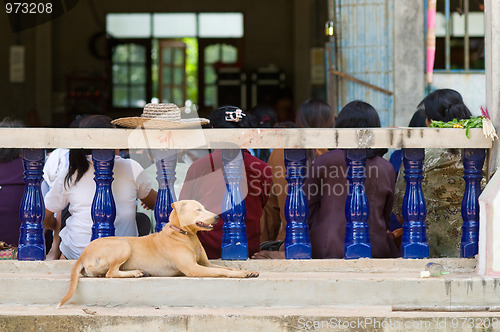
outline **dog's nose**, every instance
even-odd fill
[[[214,218],[217,222],[220,218],[217,214]]]

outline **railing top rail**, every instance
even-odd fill
[[[471,129],[469,133],[470,138],[466,137],[465,130],[453,128],[440,129],[428,128],[378,128],[356,129],[327,129],[323,128],[283,129],[186,129],[180,130],[104,129],[44,128],[0,128],[0,147],[9,148],[95,148],[112,149],[121,148],[142,149],[146,148],[161,149],[180,149],[219,148],[223,149],[238,148],[344,148],[348,149],[369,148],[491,148],[493,144],[492,140],[484,136],[481,129]]]

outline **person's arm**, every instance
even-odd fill
[[[309,227],[313,226],[311,225],[312,221],[311,216],[316,213],[320,206],[321,200],[320,189],[318,189],[322,187],[322,180],[318,173],[319,173],[319,168],[314,161],[309,167],[308,176],[305,180],[303,186],[304,193],[306,197],[308,205],[309,213],[307,221]]]
[[[57,221],[54,215],[54,213],[46,209],[45,210],[45,217],[43,223],[43,227],[46,229],[55,230],[53,231],[57,230]]]
[[[388,180],[388,188],[389,188],[386,196],[386,200],[383,213],[386,224],[387,229],[389,229],[390,219],[391,213],[392,215],[394,205],[395,197],[395,193],[396,175],[395,171],[393,169],[389,169]]]
[[[262,215],[260,220],[261,228],[261,242],[269,241],[273,241],[277,238],[281,224],[280,215],[280,211],[278,203],[277,197],[274,192],[270,192],[269,198],[265,206],[264,206]]]
[[[141,202],[148,208],[152,210],[153,210],[156,202],[157,195],[157,191],[156,191],[152,189],[151,190],[147,196],[141,199]]]

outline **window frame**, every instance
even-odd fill
[[[235,46],[237,50],[237,61],[234,66],[240,66],[243,62],[243,38],[198,38],[198,96],[198,100],[199,110],[200,114],[207,113],[213,109],[212,106],[205,105],[205,64],[204,58],[205,54],[204,52],[206,48],[212,45],[217,44],[225,44]],[[218,107],[215,104],[214,107]]]
[[[204,48],[216,43],[231,45],[237,47],[237,62],[235,65],[240,66],[243,61],[243,41],[245,33],[245,16],[243,12],[188,12],[195,14],[197,18],[196,36],[187,36],[190,38],[196,38],[198,45],[198,99],[199,113],[208,112],[212,110],[212,106],[205,106],[205,74],[204,69],[205,65],[204,56]],[[151,29],[149,37],[133,38],[114,38],[109,35],[107,39],[108,51],[107,63],[109,79],[109,100],[108,104],[109,111],[120,115],[125,114],[136,114],[140,108],[132,107],[118,107],[113,105],[113,90],[114,86],[112,78],[112,70],[113,64],[112,51],[115,46],[119,44],[134,43],[145,45],[149,56],[146,61],[146,73],[147,77],[146,84],[146,103],[150,102],[153,96],[153,89],[152,85],[153,81],[152,73],[153,59],[151,55],[153,42],[169,39],[181,39],[181,37],[155,37],[155,33]],[[200,14],[215,14],[217,13],[223,14],[228,13],[241,14],[243,26],[242,37],[201,37],[199,31],[200,27],[198,21]],[[148,13],[153,20],[155,14],[160,13]],[[112,14],[123,14],[121,13],[107,13],[107,15]],[[180,14],[187,13],[187,12],[177,12]],[[160,91],[158,91],[158,98],[160,95]],[[176,14],[174,12],[169,14]]]
[[[464,27],[464,36],[462,37],[464,41],[463,53],[464,59],[463,68],[455,69],[451,69],[451,53],[452,47],[451,43],[452,35],[452,26],[451,28],[452,21],[451,16],[452,12],[451,7],[451,0],[440,0],[444,2],[445,32],[444,43],[444,69],[433,69],[433,72],[440,73],[484,73],[486,68],[480,69],[471,69],[470,50],[469,22],[469,12],[470,14],[469,0],[464,0],[463,3]],[[436,38],[444,38],[442,37],[435,37],[436,39],[436,51],[439,44]],[[425,12],[427,13],[427,2],[425,2]],[[427,24],[425,24],[426,28],[426,35],[427,33]],[[427,20],[427,15],[426,16],[426,22]]]
[[[113,105],[113,90],[115,86],[113,79],[113,50],[116,46],[126,44],[137,44],[146,48],[146,60],[144,64],[146,75],[145,90],[146,88],[145,102],[148,103],[152,97],[152,63],[151,52],[152,46],[151,39],[143,38],[125,38],[121,39],[115,38],[108,38],[108,51],[109,59],[107,69],[109,80],[109,85],[110,89],[108,106],[110,111],[114,113],[120,113],[120,115],[135,114],[138,112],[142,112],[143,107],[118,107]]]

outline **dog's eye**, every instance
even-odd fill
[[[202,212],[202,210],[201,209],[197,209],[198,212]]]

